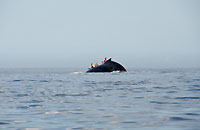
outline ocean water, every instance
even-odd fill
[[[0,69],[0,129],[4,130],[134,130],[145,130],[200,130],[200,69],[128,69],[128,73],[119,73],[115,72],[111,73],[84,73],[85,69],[71,69],[68,68],[64,69]]]

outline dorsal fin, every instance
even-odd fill
[[[111,58],[106,61],[111,61],[112,58]]]

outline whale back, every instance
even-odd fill
[[[116,62],[112,61],[111,62],[111,58],[108,60],[103,64],[89,70],[86,72],[109,72],[118,71],[122,71],[126,72],[126,70],[123,66]]]

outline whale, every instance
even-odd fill
[[[111,72],[116,71],[123,72],[127,72],[127,70],[120,64],[116,62],[111,60],[111,59],[112,58],[108,59],[105,63],[93,68],[91,68],[87,71],[86,72],[86,73],[99,72]]]

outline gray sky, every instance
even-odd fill
[[[0,0],[0,67],[85,67],[87,68],[91,62],[101,62],[105,56],[110,57],[121,63],[126,67],[159,68],[182,67],[200,67],[200,0],[109,0],[16,0]]]

